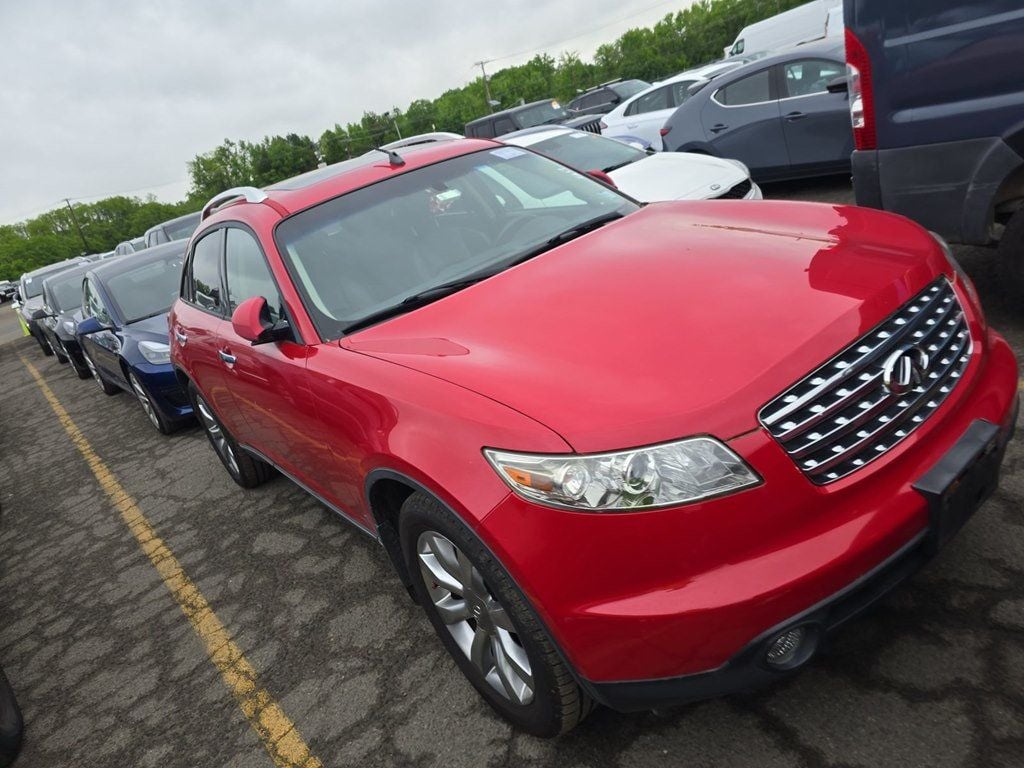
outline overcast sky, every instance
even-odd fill
[[[364,110],[382,111],[465,84],[474,77],[473,61],[492,58],[491,70],[522,62],[540,51],[576,50],[585,57],[632,26],[649,26],[668,13],[688,6],[693,0],[500,0],[493,2],[385,0],[279,1],[176,0],[119,2],[0,0],[0,223],[11,223],[51,209],[65,197],[87,201],[116,194],[156,194],[159,199],[180,200],[188,189],[186,161],[229,138],[255,140],[271,134],[304,133],[316,139],[328,126],[359,119]]]

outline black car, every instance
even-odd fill
[[[200,221],[200,212],[194,212],[161,223],[145,231],[143,248],[148,248],[161,244],[181,240],[187,240],[192,234]],[[136,251],[142,248],[135,248]]]
[[[55,354],[61,364],[70,362],[79,378],[86,379],[91,375],[75,333],[77,325],[81,318],[82,285],[85,274],[96,265],[87,263],[59,273],[43,280],[43,307],[38,322]]]
[[[494,138],[515,131],[543,124],[558,124],[600,134],[599,118],[587,115],[575,117],[559,104],[557,100],[547,99],[533,102],[491,114],[467,123],[465,127],[465,136],[473,138]]]
[[[565,106],[569,112],[580,115],[603,115],[608,113],[624,100],[650,87],[651,84],[641,80],[633,79],[629,80],[615,80],[603,83],[578,95]]]
[[[19,303],[18,309],[26,326],[39,345],[44,355],[50,356],[54,353],[50,346],[46,337],[34,316],[43,307],[42,284],[44,278],[86,262],[83,257],[76,257],[71,259],[46,266],[24,274],[20,278],[17,299]]]
[[[712,79],[690,86],[691,96],[669,117],[661,131],[665,150],[696,152],[742,161],[757,182],[849,173],[854,140],[850,124],[848,84],[843,42],[805,44],[751,62]]]

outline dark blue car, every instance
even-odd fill
[[[84,275],[83,286],[82,320],[78,325],[76,334],[84,354],[85,362],[97,382],[106,394],[111,395],[123,390],[134,394],[151,422],[161,433],[168,434],[192,418],[192,408],[186,393],[180,386],[170,362],[167,314],[178,293],[186,241],[176,241],[108,262],[98,264]]]

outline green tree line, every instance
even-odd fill
[[[112,197],[89,204],[73,205],[83,236],[77,230],[66,206],[19,224],[0,226],[0,278],[13,279],[25,271],[85,252],[84,237],[90,252],[105,252],[167,218],[198,209],[208,199],[227,188],[242,185],[262,187],[315,168],[321,162],[331,164],[358,155],[398,137],[396,126],[403,136],[432,131],[462,132],[466,123],[488,112],[483,79],[478,77],[460,88],[449,89],[434,99],[416,99],[403,110],[396,107],[383,114],[366,110],[359,121],[327,128],[317,140],[303,135],[269,136],[258,142],[225,140],[222,144],[186,163],[191,181],[187,199],[176,204],[159,203],[151,198]],[[549,97],[567,101],[583,89],[617,78],[653,81],[718,58],[744,26],[806,2],[802,0],[700,0],[685,9],[670,13],[651,27],[630,29],[612,42],[601,45],[590,62],[573,52],[563,52],[557,57],[540,53],[525,63],[498,70],[489,76],[490,96],[501,103],[499,109]]]

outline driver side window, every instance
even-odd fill
[[[276,323],[283,315],[283,303],[276,285],[259,245],[249,233],[236,227],[229,227],[226,233],[226,278],[228,298],[228,312],[232,313],[240,303],[253,296],[261,296],[266,300],[272,322]]]
[[[220,261],[223,230],[218,229],[200,239],[195,245],[189,265],[189,275],[186,282],[187,300],[205,310],[217,314],[221,314],[222,304],[220,277]]]
[[[84,284],[83,293],[83,304],[84,314],[95,318],[104,324],[109,324],[111,320],[109,313],[101,300],[91,279],[87,279]]]

